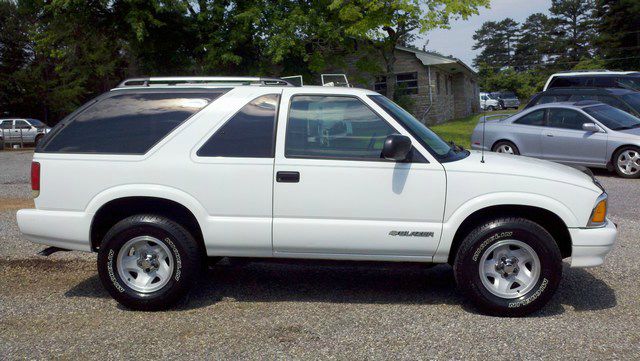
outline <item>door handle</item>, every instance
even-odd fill
[[[546,136],[549,137],[554,137],[554,135],[550,133],[547,133]]]
[[[300,174],[299,172],[289,171],[280,171],[276,173],[276,180],[277,182],[288,183],[298,183],[300,180]]]

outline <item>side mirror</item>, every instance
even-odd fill
[[[406,136],[397,134],[392,134],[385,139],[382,151],[382,156],[384,159],[396,161],[402,161],[406,160],[409,153],[412,147],[410,138]]]
[[[583,123],[582,128],[584,131],[591,132],[600,132],[600,128],[594,123]]]

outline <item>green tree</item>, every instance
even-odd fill
[[[512,19],[508,18],[498,22],[492,21],[486,22],[477,30],[473,36],[475,43],[472,49],[475,50],[482,49],[481,53],[475,58],[473,63],[477,68],[481,64],[497,68],[510,66],[513,61],[516,50],[519,37],[519,24]]]
[[[555,43],[555,49],[560,61],[578,61],[583,57],[592,55],[593,51],[593,40],[595,37],[595,30],[594,13],[595,7],[594,0],[552,0],[552,4],[550,11],[558,33]]]
[[[544,64],[553,52],[555,27],[552,21],[545,14],[539,13],[534,13],[527,18],[520,28],[520,36],[517,42],[514,57],[515,68],[519,70],[527,70],[536,68]]]
[[[599,53],[605,58],[608,68],[635,70],[640,69],[640,20],[640,1],[634,0],[597,0],[596,13],[598,36],[596,43],[599,49]]]
[[[414,37],[414,32],[424,33],[435,28],[444,28],[448,27],[450,19],[461,18],[466,19],[470,16],[478,13],[478,7],[489,6],[489,0],[338,0],[334,0],[330,6],[331,10],[337,10],[339,19],[346,23],[345,35],[363,41],[373,47],[382,58],[385,66],[384,72],[387,78],[387,91],[395,96],[395,76],[396,46],[409,43]]]

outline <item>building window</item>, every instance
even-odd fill
[[[375,79],[374,86],[374,90],[379,93],[386,96],[387,94],[387,77],[385,76],[377,76]]]
[[[411,73],[402,73],[396,74],[396,82],[397,90],[398,94],[418,94],[418,75],[416,71]]]

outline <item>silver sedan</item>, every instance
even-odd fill
[[[552,103],[535,106],[513,115],[495,115],[482,117],[473,132],[471,139],[472,149],[476,149],[536,157],[558,162],[614,170],[623,178],[640,178],[640,119],[630,114],[602,103],[593,101],[581,101],[565,103]]]

